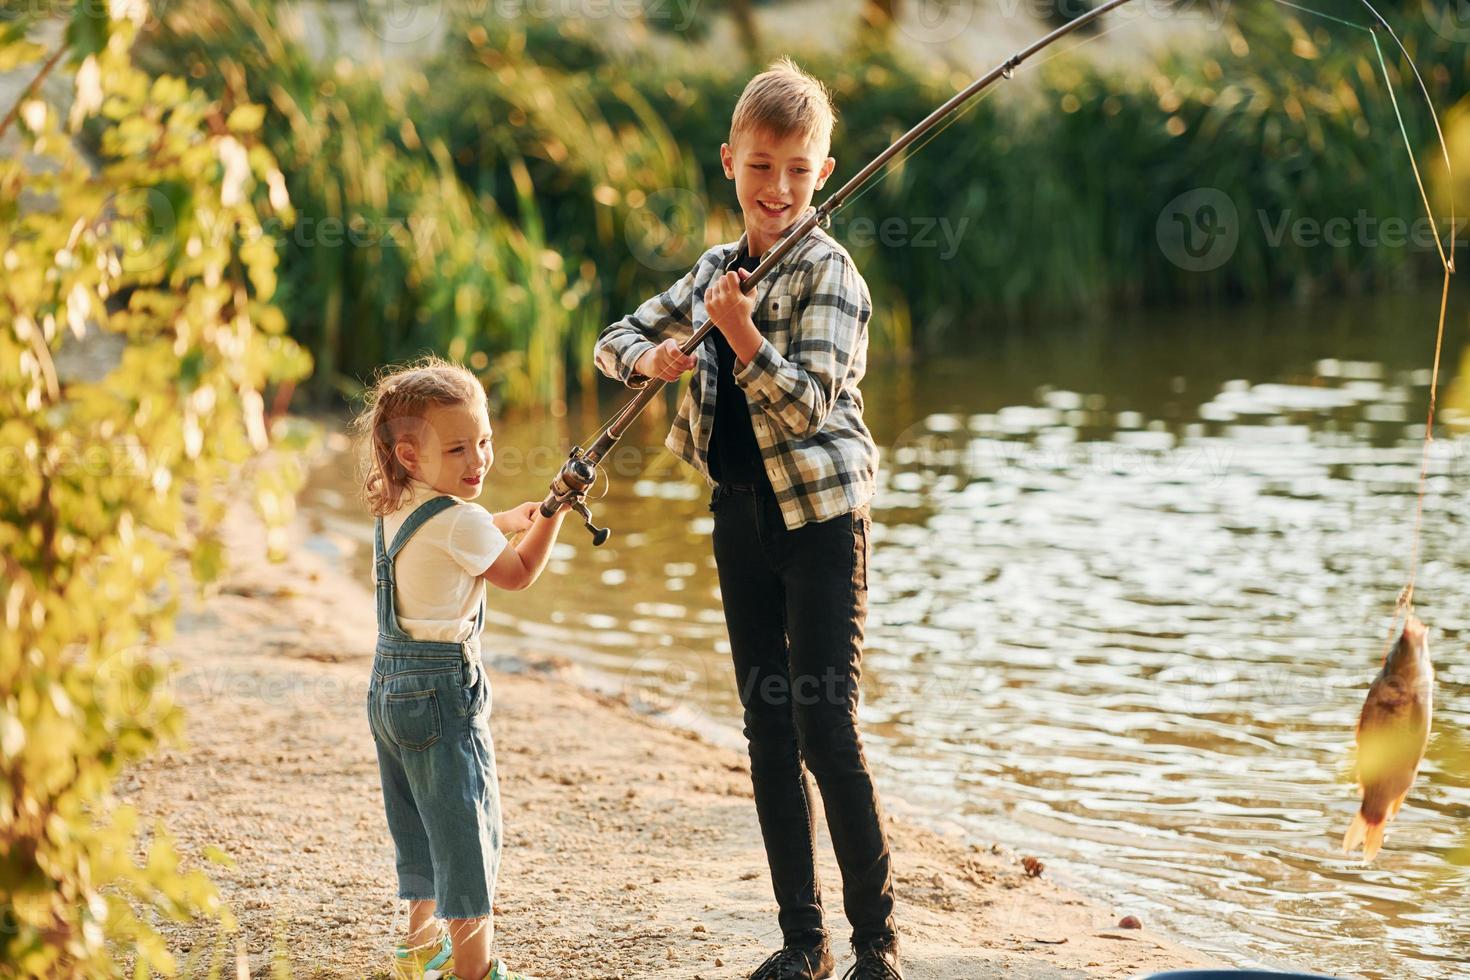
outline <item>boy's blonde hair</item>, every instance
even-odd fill
[[[352,420],[351,427],[367,445],[362,457],[361,485],[365,503],[373,516],[385,516],[399,508],[411,477],[398,458],[394,448],[403,441],[418,446],[425,422],[426,411],[432,406],[474,405],[486,403],[486,394],[478,379],[463,366],[429,354],[407,366],[386,368],[366,394],[365,408]]]
[[[757,130],[765,130],[779,138],[799,134],[815,140],[821,148],[821,157],[828,155],[836,115],[829,90],[818,80],[804,71],[789,58],[783,57],[755,77],[747,84],[734,109],[728,143],[733,147],[738,136]]]

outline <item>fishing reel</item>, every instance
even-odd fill
[[[584,525],[591,534],[593,547],[600,546],[607,541],[611,533],[608,527],[599,528],[593,522],[584,498],[595,482],[597,474],[596,462],[587,457],[581,446],[572,448],[566,461],[558,474],[551,483],[548,495],[540,506],[539,512],[543,517],[550,518],[567,505],[583,519]]]

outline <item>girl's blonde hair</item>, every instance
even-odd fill
[[[478,379],[462,365],[429,354],[406,366],[386,368],[366,393],[364,409],[352,420],[351,427],[367,445],[361,456],[361,484],[365,503],[373,516],[384,516],[399,508],[411,478],[394,451],[397,444],[406,441],[416,446],[425,421],[426,410],[434,406],[473,405],[486,402],[486,394]]]

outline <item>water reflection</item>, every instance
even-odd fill
[[[872,604],[864,687],[869,748],[887,785],[983,837],[1024,842],[1065,873],[1228,956],[1289,961],[1324,972],[1450,977],[1470,952],[1468,874],[1445,863],[1470,813],[1470,772],[1445,766],[1470,717],[1463,694],[1470,677],[1461,639],[1470,571],[1461,501],[1470,484],[1470,440],[1455,438],[1466,413],[1452,389],[1430,463],[1417,609],[1430,626],[1440,681],[1432,754],[1376,865],[1366,870],[1342,858],[1337,844],[1357,805],[1346,771],[1353,722],[1385,641],[1393,600],[1407,573],[1431,343],[1432,303],[1398,299],[1305,310],[1235,311],[1224,317],[1081,324],[987,337],[987,349],[937,358],[918,370],[875,371],[866,387],[870,422],[884,449],[884,486],[874,506]],[[615,534],[601,550],[570,522],[543,584],[493,608],[487,652],[559,652],[612,677],[642,708],[728,724],[737,717],[702,488],[660,449],[667,418],[642,419],[596,512]],[[570,418],[498,425],[499,461],[486,494],[497,508],[541,495],[569,442],[595,428],[595,411]],[[319,471],[306,501],[326,537],[351,550],[359,575],[369,576],[367,523],[354,513],[338,466]]]

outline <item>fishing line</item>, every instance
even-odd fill
[[[830,224],[830,216],[846,204],[849,196],[884,171],[888,164],[912,143],[943,122],[946,129],[953,115],[973,107],[966,105],[985,95],[990,85],[1001,78],[1009,79],[1023,62],[1068,34],[1095,21],[1108,12],[1125,4],[1130,0],[1106,0],[1030,44],[950,98],[883,151],[797,224],[784,241],[765,253],[745,288],[753,288],[817,223]],[[602,427],[588,448],[574,447],[542,505],[542,515],[550,517],[561,505],[571,502],[594,478],[587,468],[594,467],[622,436],[627,424],[637,417],[665,382],[661,379],[647,378],[632,387],[639,392]],[[713,322],[705,320],[681,347],[687,347],[686,354],[691,353],[713,329]]]
[[[1453,195],[1451,191],[1450,256],[1446,257],[1436,232],[1436,245],[1444,270],[1426,423],[1421,455],[1409,577],[1397,601],[1389,641],[1390,648],[1400,615],[1406,616],[1412,609],[1413,596],[1420,560],[1424,500],[1427,487],[1427,473],[1433,434],[1432,428],[1437,398],[1437,388],[1450,278],[1454,270],[1453,258],[1455,230],[1454,226]],[[1434,220],[1427,194],[1411,149],[1410,161],[1426,212],[1433,226]],[[1410,145],[1406,127],[1390,84],[1389,93],[1406,147]],[[1375,31],[1372,37],[1379,62],[1387,80],[1389,72]],[[1447,179],[1452,179],[1446,147]],[[1429,108],[1434,116],[1432,103]]]
[[[988,89],[964,108],[952,116],[950,120],[938,128],[921,142],[906,151],[902,157],[895,160],[893,167],[888,167],[873,175],[849,198],[832,211],[832,215],[837,214],[861,198],[906,164],[910,158],[918,153],[943,132],[977,107],[992,95],[997,89]]]
[[[1364,25],[1331,15],[1321,11],[1284,0],[1273,0],[1273,2],[1318,16],[1355,29],[1371,32],[1372,29]]]
[[[1454,271],[1454,258],[1456,217],[1453,193],[1450,200],[1449,251],[1446,255],[1415,153],[1395,92],[1395,85],[1378,38],[1378,25],[1388,31],[1413,72],[1426,104],[1444,155],[1447,177],[1452,181],[1452,167],[1444,135],[1428,89],[1411,56],[1389,24],[1368,0],[1360,0],[1376,19],[1377,25],[1361,24],[1287,0],[1272,0],[1277,4],[1310,14],[1365,33],[1370,37],[1426,216],[1435,230],[1435,246],[1444,272],[1431,378],[1425,435],[1422,450],[1413,530],[1409,577],[1397,600],[1388,642],[1391,649],[1401,616],[1410,610],[1420,562],[1423,510],[1435,410],[1450,278]],[[989,89],[904,154],[895,164],[876,174],[832,213],[837,213],[874,189],[910,159],[996,91]],[[1129,25],[1125,22],[1113,26],[1067,48],[1055,51],[1029,66],[1036,69],[1055,58],[1071,53],[1111,32]]]
[[[1356,23],[1287,0],[1272,1],[1367,33],[1370,37],[1426,216],[1435,232],[1435,245],[1443,271],[1442,283],[1424,437],[1422,443],[1411,544],[1411,558],[1407,581],[1397,597],[1383,656],[1385,663],[1401,625],[1411,611],[1421,557],[1423,514],[1431,449],[1450,280],[1455,270],[1456,212],[1453,191],[1453,169],[1445,138],[1427,86],[1412,57],[1390,25],[1369,0],[1359,0],[1375,19],[1373,26]],[[1395,87],[1378,35],[1380,28],[1389,34],[1413,73],[1433,122],[1443,155],[1450,192],[1449,250],[1446,254],[1412,143],[1396,96]]]
[[[905,151],[904,155],[896,161],[897,166],[888,167],[868,179],[852,197],[842,202],[831,214],[839,213],[885,180],[947,129],[999,90],[993,88],[987,90],[915,146]],[[1033,63],[1029,62],[1017,67],[1013,72],[1025,68],[1037,69],[1051,60],[1072,53],[1110,33],[1131,25],[1125,21],[1062,49],[1053,52]]]
[[[990,88],[981,93],[915,146],[905,149],[903,156],[891,161],[894,165],[885,167],[871,175],[846,199],[830,212],[828,218],[839,213],[875,188],[921,151],[931,142],[993,95],[998,89]],[[1017,66],[1006,75],[1007,80],[1021,67],[1038,68],[1056,58],[1076,51],[1110,33],[1131,25],[1125,21],[1094,34],[1065,48],[1050,53],[1034,63],[1027,62]],[[628,402],[598,427],[597,434],[618,426],[630,412],[636,416],[635,402]],[[578,444],[586,444],[590,439]]]
[[[857,175],[801,220],[789,239],[763,257],[747,289],[753,288],[796,243],[818,225],[829,227],[833,215],[869,192],[899,168],[888,164],[904,163],[991,95],[990,84],[1003,78],[1009,80],[1028,59],[1072,31],[1123,5],[1129,0],[1107,0],[1027,46],[956,94],[866,165]],[[1454,175],[1446,140],[1427,86],[1414,61],[1397,34],[1369,0],[1358,0],[1377,22],[1366,26],[1289,0],[1271,0],[1277,4],[1370,34],[1425,212],[1435,233],[1435,244],[1444,272],[1426,424],[1421,457],[1409,576],[1395,607],[1394,630],[1400,614],[1410,610],[1420,559],[1422,520],[1450,278],[1454,270],[1456,212],[1451,192],[1450,243],[1446,254],[1377,32],[1385,29],[1412,70],[1435,128],[1450,181]],[[606,540],[608,530],[595,528],[582,500],[593,486],[601,461],[666,381],[647,377],[633,387],[639,392],[601,427],[587,449],[574,447],[541,506],[542,516],[550,516],[567,503],[582,516],[597,545]],[[1034,64],[1038,66],[1128,25],[1122,22],[1068,47],[1053,52]],[[713,329],[712,321],[702,323],[682,346],[690,354]]]

